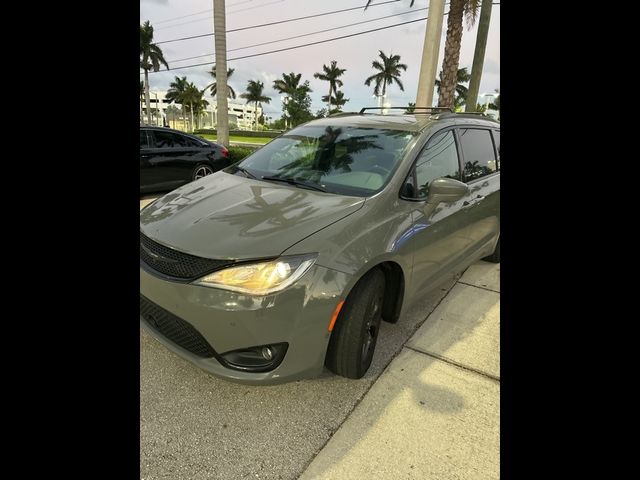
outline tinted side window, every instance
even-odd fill
[[[495,154],[492,141],[489,130],[473,129],[460,129],[461,146],[464,157],[464,179],[467,182],[477,179],[495,172],[497,169]]]
[[[190,138],[191,137],[183,137],[186,142],[187,142],[187,146],[192,147],[200,148],[203,146],[202,142],[199,142],[198,140]]]
[[[459,164],[458,157],[454,135],[452,129],[443,133],[436,134],[429,142],[427,146],[417,160],[415,170],[417,182],[417,198],[427,198],[429,186],[434,179],[445,177],[459,179]]]
[[[158,131],[153,131],[157,148],[177,148],[184,147],[188,145],[185,137],[179,135],[172,132]]]
[[[145,130],[140,130],[140,148],[148,148],[149,146],[149,144],[147,134]]]

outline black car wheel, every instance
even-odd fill
[[[369,368],[372,360],[378,336],[381,320],[385,286],[385,277],[382,271],[375,269],[366,274],[356,285],[347,298],[332,333],[328,348],[325,364],[332,372],[345,377],[355,379],[362,378]]]
[[[208,165],[204,164],[200,164],[195,167],[193,173],[192,178],[193,180],[197,180],[213,173],[214,173],[213,169]]]

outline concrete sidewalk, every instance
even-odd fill
[[[470,267],[382,374],[351,414],[302,474],[301,479],[349,479],[363,478],[392,479],[405,478],[442,480],[451,479],[499,479],[500,340],[499,327],[500,297],[500,265],[479,262]]]

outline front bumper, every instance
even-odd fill
[[[171,350],[211,374],[241,383],[254,384],[275,384],[318,375],[322,371],[329,338],[328,326],[333,312],[349,282],[349,275],[315,265],[292,286],[279,293],[265,296],[250,296],[202,286],[173,282],[157,277],[140,268],[140,292],[142,296],[192,326],[212,348],[215,353],[206,353],[206,349],[193,349],[198,355],[176,344],[153,327],[140,315],[140,326]],[[287,343],[288,349],[281,363],[270,372],[248,372],[231,369],[216,358],[227,352],[261,345]],[[214,356],[203,358],[202,354]]]

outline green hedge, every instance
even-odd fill
[[[255,151],[257,148],[250,147],[230,146],[228,150],[229,150],[229,155],[230,163],[236,163]]]
[[[277,131],[260,131],[238,130],[230,130],[229,133],[230,136],[258,137],[263,137],[274,138],[280,135],[283,132]],[[194,130],[194,134],[206,134],[217,135],[217,131],[214,129],[200,129],[198,130]]]

